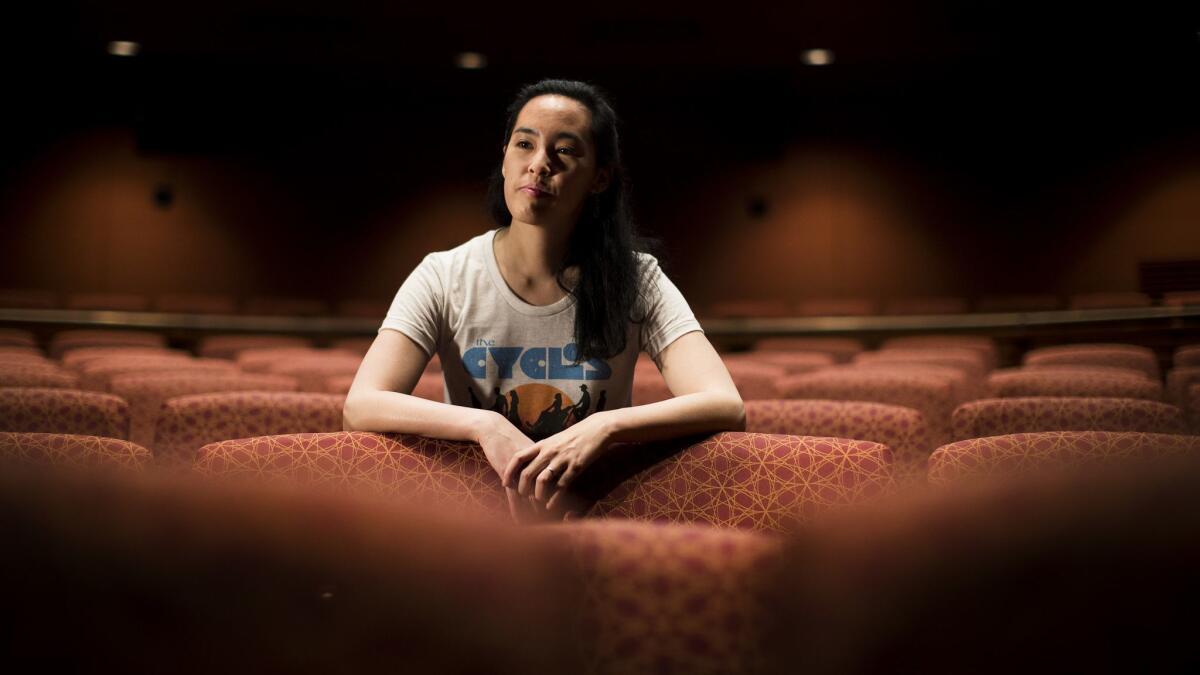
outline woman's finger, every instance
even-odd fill
[[[510,459],[508,464],[505,469],[503,477],[503,482],[506,487],[516,487],[516,479],[522,467],[529,461],[540,453],[540,446],[536,444],[514,454]]]
[[[547,465],[553,458],[546,452],[540,452],[537,457],[533,458],[520,473],[517,489],[521,495],[532,497],[534,488],[534,482]]]
[[[545,469],[538,474],[535,485],[534,495],[537,500],[544,503],[555,491],[555,487],[557,483],[556,478],[563,473],[568,461],[560,456],[548,463]]]

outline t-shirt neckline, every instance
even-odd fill
[[[567,293],[564,297],[548,305],[535,305],[527,303],[522,299],[508,286],[501,273],[494,253],[494,239],[501,228],[497,227],[488,234],[481,238],[482,252],[493,284],[498,292],[512,309],[523,314],[533,316],[547,316],[559,313],[574,304],[575,298],[571,293]]]

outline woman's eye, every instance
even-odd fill
[[[560,153],[561,152],[565,151],[567,155],[568,154],[575,154],[575,149],[571,147],[567,147],[565,146],[558,149]]]
[[[526,148],[531,147],[531,145],[528,141],[522,140],[516,142],[516,146],[520,148]]]

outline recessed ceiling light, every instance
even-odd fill
[[[817,66],[830,65],[834,60],[834,55],[832,51],[827,49],[810,49],[801,53],[801,59],[806,65]]]
[[[487,66],[487,60],[484,54],[476,52],[463,52],[456,55],[455,62],[459,68],[468,69],[481,69]]]
[[[140,51],[140,47],[139,43],[130,41],[112,41],[108,43],[107,50],[109,54],[116,56],[129,57],[137,55]]]

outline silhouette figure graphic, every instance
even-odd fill
[[[502,416],[507,417],[508,409],[508,402],[506,397],[501,392],[499,386],[495,386],[493,394],[494,396],[493,403],[489,409],[498,413]]]

